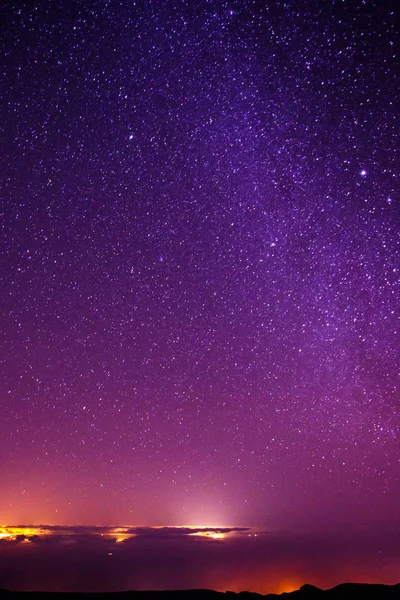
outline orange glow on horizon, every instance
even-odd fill
[[[41,526],[0,526],[0,539],[15,541],[20,536],[24,536],[28,542],[30,537],[37,536],[41,537],[54,535],[69,536],[73,536],[80,532],[78,527],[70,526],[72,527],[40,525]],[[180,525],[182,526],[152,526],[147,528],[150,530],[158,530],[167,529],[174,530],[184,529],[193,530],[193,533],[188,533],[189,536],[195,536],[213,539],[223,539],[232,534],[229,532],[224,532],[222,527],[206,526]],[[87,533],[91,535],[96,535],[113,540],[118,543],[140,535],[134,531],[135,527],[131,526],[124,527],[104,528],[100,526],[96,532],[97,527],[88,527]]]
[[[288,593],[298,590],[301,587],[302,583],[296,582],[292,580],[283,580],[278,586],[276,592],[277,594]]]
[[[104,534],[102,534],[106,537],[109,537],[114,538],[117,543],[119,543],[131,538],[136,537],[136,534],[128,531],[131,528],[125,527],[120,527],[112,529],[111,529],[110,533]]]
[[[18,536],[24,536],[27,538],[34,536],[46,534],[51,533],[47,530],[42,528],[32,527],[22,527],[4,526],[0,526],[0,539],[6,539],[11,541],[16,540]]]

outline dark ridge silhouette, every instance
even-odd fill
[[[111,600],[114,596],[122,600],[165,600],[173,598],[180,600],[273,600],[277,599],[284,600],[311,600],[315,599],[328,600],[400,600],[400,583],[395,585],[346,583],[327,590],[323,590],[310,584],[306,584],[296,591],[279,594],[262,595],[257,593],[247,592],[219,592],[205,589],[162,591],[133,591],[100,593],[58,592],[22,592],[0,589],[0,598],[10,597],[14,600],[35,600],[43,597],[47,600]]]

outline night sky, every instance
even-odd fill
[[[1,130],[2,278],[0,291],[3,318],[1,360],[0,524],[258,527],[266,531],[324,535],[340,531],[400,535],[400,430],[398,306],[399,244],[398,67],[395,2],[383,0],[190,1],[50,0],[43,2],[4,2],[1,11],[4,67],[0,82]]]

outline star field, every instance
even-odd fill
[[[2,175],[2,301],[3,313],[0,470],[2,483],[0,520],[5,523],[176,525],[205,523],[327,530],[343,527],[400,527],[396,509],[400,492],[399,463],[399,395],[398,276],[399,272],[398,39],[393,2],[237,1],[84,1],[66,2],[7,2],[3,8],[5,64],[1,85]]]

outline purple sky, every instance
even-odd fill
[[[383,538],[400,532],[398,274],[399,263],[398,90],[394,1],[237,1],[52,1],[46,2],[7,2],[3,8],[5,67],[0,84],[2,144],[2,278],[0,290],[3,321],[1,364],[0,524],[250,526],[305,535],[352,531],[356,537],[378,531]]]

